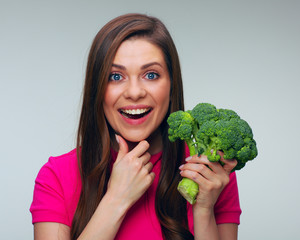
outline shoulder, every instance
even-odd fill
[[[48,166],[47,165],[51,166],[55,168],[56,167],[60,168],[66,166],[70,167],[71,166],[77,165],[77,156],[76,149],[74,149],[69,152],[61,155],[59,156],[50,156],[48,162],[44,165]]]
[[[76,149],[75,149],[67,153],[59,156],[51,156],[48,161],[40,170],[36,178],[34,190],[33,199],[30,210],[32,214],[33,222],[54,222],[63,223],[70,226],[72,217],[72,215],[75,211],[81,188],[81,181],[77,158]]]
[[[64,175],[68,175],[77,171],[78,171],[78,165],[77,158],[76,149],[73,149],[73,150],[69,152],[59,156],[53,156],[49,157],[48,162],[45,164],[43,166],[40,170],[38,175],[37,178],[42,177],[46,174],[47,175],[55,175],[60,178]]]
[[[79,165],[78,165],[76,149],[73,150],[65,154],[58,156],[51,156],[48,161],[40,170],[37,176],[36,180],[36,184],[41,184],[51,186],[51,188],[55,187],[57,190],[65,192],[65,191],[69,192],[68,189],[74,187],[76,184],[79,188],[80,182],[80,178]]]

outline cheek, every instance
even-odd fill
[[[104,96],[103,107],[104,113],[106,118],[110,124],[111,125],[112,125],[114,117],[114,108],[117,102],[118,98],[118,96],[115,88],[113,87],[108,86],[105,92]]]
[[[170,95],[170,91],[171,87],[170,80],[169,80],[159,88],[160,94],[162,96],[162,100],[164,101],[168,101],[167,102],[169,105]]]
[[[161,105],[162,110],[164,114],[167,112],[169,106],[170,96],[170,85],[171,84],[167,83],[157,88],[155,92],[157,97],[156,96],[157,102],[157,103]]]
[[[104,114],[107,116],[110,109],[112,105],[111,99],[112,100],[109,96],[109,94],[105,93],[104,100],[103,104]]]
[[[111,100],[111,96],[113,96],[113,88],[112,88],[108,85],[104,95],[104,104],[107,104],[108,105]]]
[[[106,91],[105,90],[104,101],[104,109],[107,109],[113,107],[117,101],[120,94],[119,93],[120,91],[116,88],[112,86],[108,85]]]

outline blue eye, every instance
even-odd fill
[[[146,74],[146,78],[150,80],[153,80],[158,78],[159,76],[160,75],[154,72],[150,72]]]
[[[112,73],[111,75],[110,73],[109,80],[112,81],[118,81],[123,79],[121,75],[117,73]]]

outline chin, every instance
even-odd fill
[[[121,135],[124,139],[130,142],[136,143],[141,141],[143,140],[145,140],[149,137],[140,136],[142,135],[138,136],[136,136],[130,135],[132,136]]]

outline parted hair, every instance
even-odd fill
[[[163,143],[163,150],[161,162],[161,170],[155,200],[155,210],[161,226],[163,238],[169,240],[181,240],[194,239],[188,228],[186,202],[177,191],[177,185],[180,179],[179,168],[184,156],[184,144],[181,140],[173,143],[168,140],[167,116],[172,112],[184,109],[182,78],[178,54],[174,43],[165,25],[157,18],[141,14],[127,14],[118,17],[107,23],[97,34],[94,39],[88,56],[82,105],[77,137],[77,149],[78,163],[81,175],[82,188],[79,200],[72,224],[71,231],[71,239],[77,239],[91,218],[101,200],[106,192],[111,169],[111,155],[112,139],[114,132],[105,118],[103,107],[103,99],[115,54],[122,42],[133,37],[142,38],[157,46],[162,50],[171,81],[170,102],[168,111],[160,126]]]

